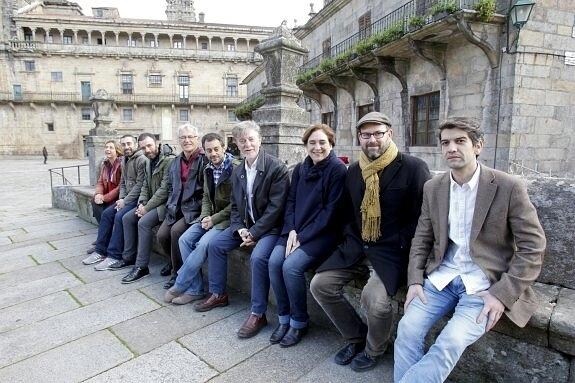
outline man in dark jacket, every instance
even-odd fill
[[[194,223],[179,239],[179,244],[183,265],[178,271],[176,282],[166,293],[164,299],[166,303],[185,304],[204,298],[204,290],[202,272],[202,266],[207,257],[207,247],[211,239],[230,225],[231,197],[232,186],[231,177],[233,169],[241,162],[234,159],[232,155],[225,151],[226,146],[223,137],[216,133],[208,133],[202,137],[202,145],[209,162],[204,171],[204,191],[201,214]]]
[[[357,122],[356,126],[357,136],[361,146],[360,161],[349,166],[346,182],[347,201],[344,207],[350,220],[344,230],[344,241],[319,268],[311,283],[312,294],[348,343],[335,356],[335,363],[342,365],[350,364],[354,371],[363,371],[375,367],[378,359],[385,351],[388,345],[393,323],[393,316],[390,297],[396,294],[398,287],[405,282],[410,245],[421,209],[423,184],[431,177],[427,165],[421,160],[399,152],[392,139],[393,133],[389,118],[378,112],[370,112]],[[361,295],[361,305],[366,310],[367,327],[343,295],[343,287],[352,279],[369,277]]]
[[[139,145],[149,160],[149,164],[146,168],[146,175],[138,201],[138,206],[123,216],[124,240],[124,248],[122,259],[111,265],[109,269],[116,270],[135,265],[131,271],[122,279],[122,283],[132,283],[150,274],[148,267],[151,254],[153,238],[153,227],[159,225],[165,216],[165,205],[168,196],[167,181],[169,167],[174,157],[172,153],[163,153],[154,136],[149,133],[142,133],[138,139]]]
[[[169,192],[168,199],[166,203],[166,215],[157,233],[158,240],[165,253],[170,256],[171,278],[163,287],[167,289],[173,286],[177,277],[177,270],[183,265],[178,242],[180,237],[191,225],[200,214],[203,195],[203,170],[207,163],[203,150],[199,145],[198,134],[198,129],[190,124],[184,124],[178,128],[178,137],[183,152],[175,158],[170,167],[167,183]]]
[[[226,292],[227,266],[227,252],[238,247],[253,248],[250,259],[252,276],[251,287],[251,313],[236,334],[241,338],[248,338],[254,336],[267,324],[266,314],[270,283],[268,269],[268,260],[280,234],[285,204],[289,187],[288,169],[280,160],[260,150],[261,138],[258,125],[252,121],[244,121],[234,127],[234,138],[238,145],[244,158],[241,164],[235,168],[232,175],[231,222],[229,227],[212,239],[208,248],[209,280],[209,290],[211,294],[209,298],[196,304],[194,309],[201,312],[229,304]]]
[[[140,149],[136,150],[136,142],[133,136],[127,134],[119,139],[124,152],[124,161],[122,165],[122,171],[119,197],[114,206],[111,206],[104,210],[98,229],[98,235],[95,248],[97,250],[81,262],[87,265],[96,264],[95,269],[98,271],[108,270],[110,265],[121,259],[124,245],[123,227],[122,220],[123,216],[135,207],[138,199],[145,176],[145,169],[148,163],[148,159]]]

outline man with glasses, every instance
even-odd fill
[[[170,191],[166,205],[166,216],[157,233],[158,240],[165,253],[170,256],[171,278],[164,286],[166,290],[173,286],[177,277],[177,270],[183,265],[178,242],[180,237],[192,224],[201,213],[203,193],[203,171],[207,162],[203,150],[199,144],[198,129],[187,122],[178,128],[178,136],[182,152],[173,161],[170,167],[167,184]]]
[[[350,364],[353,371],[365,371],[375,367],[379,358],[387,349],[393,324],[393,315],[390,297],[396,294],[399,286],[405,282],[410,245],[421,209],[423,185],[431,177],[427,165],[421,160],[400,152],[394,142],[390,119],[382,113],[372,111],[359,120],[356,126],[357,137],[361,147],[360,160],[349,166],[346,182],[347,200],[343,203],[344,217],[350,217],[344,229],[344,241],[318,269],[311,283],[311,292],[346,341],[346,345],[334,356],[335,363],[342,365]],[[368,279],[361,295],[361,305],[366,312],[367,326],[363,323],[359,315],[343,295],[343,287],[353,279]]]

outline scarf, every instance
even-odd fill
[[[390,140],[390,145],[380,157],[372,161],[361,151],[359,164],[366,187],[361,205],[362,223],[362,239],[367,242],[375,242],[381,235],[380,229],[381,219],[381,210],[379,198],[379,178],[378,173],[391,163],[396,157],[398,153],[398,149],[394,142]]]

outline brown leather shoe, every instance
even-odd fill
[[[239,338],[250,338],[258,334],[261,329],[267,325],[267,320],[265,314],[260,317],[252,313],[246,320],[242,325],[238,331],[237,334]]]
[[[224,294],[220,295],[212,294],[206,299],[195,304],[194,306],[194,310],[199,312],[203,312],[208,311],[214,308],[219,307],[227,306],[229,304],[228,299],[228,295],[224,293]]]

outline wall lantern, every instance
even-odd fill
[[[512,6],[510,7],[507,20],[507,44],[506,53],[516,53],[519,36],[520,31],[530,18],[533,8],[536,3],[534,0],[515,0]],[[510,44],[511,37],[511,25],[515,28],[513,39]]]

